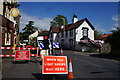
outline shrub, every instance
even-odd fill
[[[102,44],[102,45],[100,49],[100,52],[103,53],[110,53],[111,49],[111,45],[109,43],[106,43]]]

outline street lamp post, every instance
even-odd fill
[[[63,21],[63,34],[65,38],[65,18],[61,18]],[[64,47],[64,42],[62,42],[62,46]]]
[[[65,18],[61,18],[63,21],[63,26],[65,26]]]

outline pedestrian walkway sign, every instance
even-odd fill
[[[40,49],[44,49],[44,43],[40,43]]]
[[[57,43],[53,43],[53,48],[59,48],[59,43],[55,42]]]

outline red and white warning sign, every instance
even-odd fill
[[[30,51],[28,50],[19,50],[15,52],[15,55],[14,60],[30,60]]]
[[[42,74],[68,74],[68,68],[67,61],[67,57],[65,56],[43,56],[42,70]]]

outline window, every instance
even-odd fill
[[[78,30],[77,29],[76,34],[78,34]]]
[[[4,33],[4,27],[0,27],[1,32]]]
[[[73,35],[73,30],[69,30],[71,31],[68,33],[70,33],[70,37],[74,36]]]
[[[66,37],[68,37],[68,31],[65,31]]]
[[[4,33],[4,27],[2,27],[2,33]]]
[[[83,37],[79,40],[90,40],[88,36],[88,31],[89,29],[85,27],[83,27],[82,29],[82,33]]]
[[[82,29],[83,31],[83,36],[86,36],[87,38],[88,34],[88,28],[84,28]]]
[[[57,37],[59,38],[59,33],[57,33]]]
[[[64,37],[64,32],[62,30],[61,35],[61,37]]]
[[[61,47],[64,48],[64,39],[62,39],[61,42]]]
[[[53,37],[51,32],[51,39]]]
[[[73,39],[69,39],[69,48],[72,49],[73,47]]]
[[[11,43],[10,44],[11,38],[11,34],[7,32],[6,34],[5,32],[5,45],[10,45]]]

